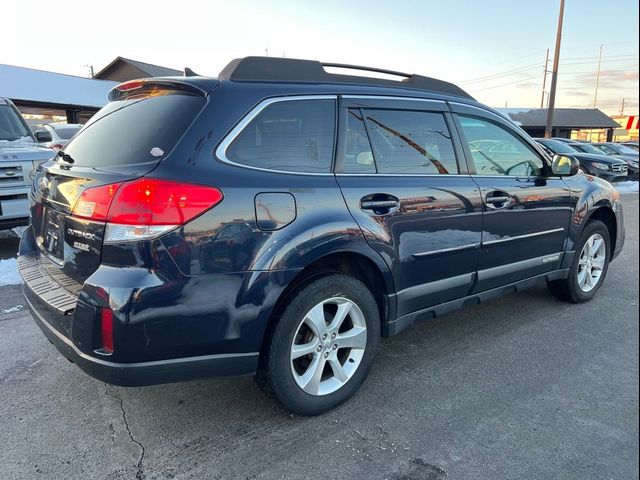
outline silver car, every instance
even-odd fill
[[[28,195],[35,169],[41,163],[52,157],[54,153],[51,149],[43,147],[37,144],[33,134],[15,106],[10,100],[0,97],[0,229],[12,228],[19,225],[27,225],[29,218],[29,204]]]
[[[41,125],[35,133],[37,141],[42,145],[52,149],[56,151],[64,147],[70,140],[83,126],[82,124],[50,123]]]

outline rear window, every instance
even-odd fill
[[[73,158],[75,165],[86,166],[112,166],[156,162],[167,156],[203,107],[206,100],[202,97],[181,92],[167,91],[159,95],[111,102],[102,109],[86,124],[84,128],[63,150]]]
[[[226,156],[232,162],[250,167],[291,172],[318,173],[330,173],[333,151],[335,120],[335,100],[295,100],[276,102],[266,107],[244,128],[227,149]]]

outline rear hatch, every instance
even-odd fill
[[[206,103],[206,92],[177,81],[148,79],[144,81],[128,82],[117,87],[110,95],[111,102],[96,114],[71,141],[57,158],[39,167],[34,179],[31,194],[31,221],[36,244],[41,254],[41,263],[50,270],[56,270],[81,285],[100,265],[106,221],[97,214],[103,206],[90,192],[109,192],[111,184],[115,188],[124,182],[143,176],[153,170],[157,164],[170,155],[181,138]]]

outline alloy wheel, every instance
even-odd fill
[[[577,278],[579,287],[584,293],[589,292],[598,285],[604,269],[607,252],[606,251],[606,245],[603,237],[600,234],[596,233],[588,238],[581,251],[578,263],[578,271]]]
[[[297,385],[306,393],[316,396],[328,395],[340,389],[356,372],[362,360],[367,342],[367,331],[365,318],[360,308],[350,300],[339,296],[321,301],[307,312],[297,328],[290,350],[291,371]]]

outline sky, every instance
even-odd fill
[[[88,77],[90,64],[96,72],[119,56],[179,69],[187,66],[199,74],[214,76],[233,58],[255,55],[282,56],[377,67],[425,75],[454,82],[485,104],[495,107],[540,107],[546,49],[553,56],[560,0],[540,0],[360,1],[271,1],[267,0],[122,2],[58,0],[53,10],[51,1],[23,0],[4,3],[0,46],[0,63]],[[620,113],[624,97],[624,114],[638,114],[638,0],[566,0],[556,107],[589,108],[593,107],[599,50],[603,45],[597,107],[611,115]],[[547,75],[547,91],[552,79]]]

